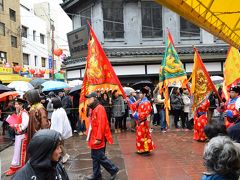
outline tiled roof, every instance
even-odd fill
[[[114,57],[133,56],[152,56],[163,55],[165,51],[165,48],[163,47],[158,48],[154,47],[156,48],[111,48],[104,48],[104,50],[107,56],[110,57]],[[226,54],[228,49],[228,46],[226,45],[222,46],[196,46],[200,54],[208,54],[206,53],[215,54]],[[186,54],[192,54],[195,52],[194,51],[193,47],[176,47],[177,51],[179,55]],[[72,64],[84,62],[86,61],[86,58],[84,57],[80,57],[82,58],[74,59],[69,58],[64,61],[64,64]]]
[[[107,56],[112,57],[130,56],[153,55],[163,55],[165,51],[165,48],[163,47],[159,48],[130,48],[108,49],[106,48],[104,49],[107,55]],[[208,46],[210,47],[205,46],[201,46],[197,48],[200,54],[201,53],[214,53],[223,54],[227,53],[228,47],[229,46]],[[193,47],[176,47],[178,54],[193,54],[194,52]]]

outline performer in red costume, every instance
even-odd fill
[[[29,121],[29,116],[26,110],[24,110],[23,106],[26,101],[22,99],[18,98],[17,98],[15,102],[15,106],[17,114],[18,121],[16,121],[20,123],[10,125],[15,131],[15,139],[14,152],[12,162],[9,170],[5,172],[5,176],[6,174],[7,176],[15,174],[17,170],[24,166],[25,162],[26,155],[27,137],[27,129]]]
[[[149,90],[146,88],[142,88],[140,94],[139,92],[140,99],[133,103],[130,99],[129,101],[131,105],[133,112],[133,116],[136,121],[137,126],[136,127],[136,145],[137,153],[148,153],[155,149],[155,146],[152,140],[152,138],[149,130],[149,126],[147,121],[147,117],[151,114],[152,108],[150,101],[147,99],[146,95],[147,95]]]
[[[207,116],[208,109],[210,105],[210,103],[208,99],[204,101],[197,109],[194,116],[194,134],[193,139],[199,141],[204,141],[206,140],[206,136],[204,132],[204,127],[207,125],[208,121]]]
[[[110,143],[108,144],[113,144],[113,141],[112,136],[108,122],[107,115],[105,109],[100,103],[97,98],[97,94],[96,92],[92,92],[92,93],[86,96],[85,96],[88,100],[88,106],[91,110],[90,113],[90,124],[88,130],[88,135],[87,137],[88,145],[91,149],[91,155],[93,162],[93,174],[87,177],[88,180],[93,180],[102,179],[101,169],[100,165],[104,167],[111,175],[110,180],[112,180],[116,179],[116,177],[119,171],[118,167],[115,165],[106,157],[105,152],[106,142]]]
[[[225,117],[225,122],[226,128],[228,128],[232,126],[236,120],[238,118],[239,114],[238,110],[237,110],[235,105],[237,100],[239,97],[240,91],[240,87],[236,86],[230,89],[230,98],[229,100],[224,107],[225,116],[226,118]]]

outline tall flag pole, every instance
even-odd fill
[[[105,53],[94,32],[92,28],[89,23],[90,33],[90,38],[88,44],[88,55],[86,61],[85,73],[84,75],[83,82],[81,90],[80,99],[79,113],[82,120],[85,120],[86,126],[88,127],[87,109],[87,105],[85,95],[87,95],[92,92],[102,89],[107,90],[118,90],[119,94],[123,96],[124,100],[126,97],[126,95],[118,78],[115,72],[114,71],[112,66]]]
[[[195,53],[194,56],[194,63],[191,78],[192,76],[192,83],[191,92],[193,95],[193,106],[192,104],[193,109],[194,109],[201,104],[210,93],[210,92],[214,91],[220,101],[221,101],[221,97],[220,97],[218,92],[214,84],[211,79],[209,74],[205,66],[204,65],[202,60],[196,48],[194,48]]]
[[[169,127],[170,123],[169,116],[170,105],[170,101],[168,88],[171,84],[171,86],[178,84],[181,84],[186,81],[187,77],[186,72],[182,63],[176,51],[176,49],[171,35],[169,31],[168,30],[168,34],[166,42],[165,54],[160,67],[159,80],[159,89],[161,94],[163,93],[165,100],[165,104],[164,102],[166,113],[166,121]]]

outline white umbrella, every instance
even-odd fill
[[[12,82],[6,86],[13,89],[14,89],[18,92],[26,92],[35,88],[29,83],[24,81],[14,81]]]
[[[214,84],[221,84],[223,82],[224,78],[220,76],[212,76],[210,77]]]
[[[69,81],[68,84],[70,87],[74,87],[80,85],[82,85],[83,81],[81,80],[72,80],[74,81]]]
[[[136,91],[132,88],[130,87],[123,87],[123,89],[127,96],[129,96],[131,92],[132,92]]]

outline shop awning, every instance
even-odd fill
[[[7,74],[3,75],[0,75],[0,80],[3,84],[7,84],[12,82],[13,81],[24,81],[29,82],[31,79],[23,77],[17,74]]]
[[[154,0],[157,2],[177,13],[181,16],[190,21],[196,25],[204,29],[217,37],[218,37],[236,48],[240,48],[240,0]]]

